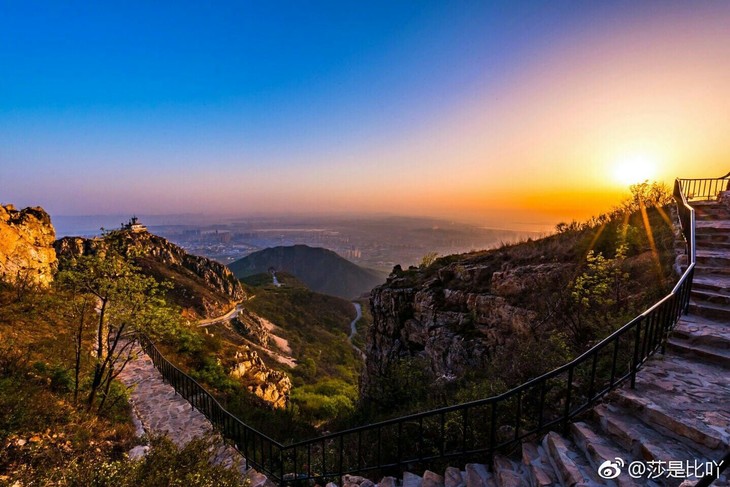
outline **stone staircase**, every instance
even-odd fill
[[[463,470],[449,466],[443,474],[427,471],[421,476],[406,472],[401,481],[388,476],[379,482],[379,487],[457,487],[638,486],[690,486],[703,476],[707,466],[720,461],[730,449],[730,205],[716,202],[695,203],[697,260],[689,314],[682,317],[668,341],[666,354],[655,356],[645,364],[637,376],[635,390],[625,386],[613,392],[579,422],[574,422],[564,434],[550,432],[538,442],[522,444],[521,459],[496,455],[491,464],[467,464]],[[371,487],[377,485],[365,478],[347,475],[342,478],[342,487]],[[615,479],[599,476],[599,466],[611,473],[605,462],[623,462]],[[728,486],[729,469],[711,485]],[[650,473],[649,468],[663,468],[664,472]],[[630,465],[637,469],[631,475]],[[672,476],[666,472],[672,466]]]

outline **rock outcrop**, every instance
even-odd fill
[[[425,359],[435,377],[447,380],[463,377],[469,370],[482,369],[488,365],[497,347],[504,346],[506,342],[523,338],[538,321],[538,312],[521,303],[541,289],[547,288],[564,287],[566,276],[575,265],[563,263],[546,263],[514,267],[493,258],[481,259],[464,260],[444,266],[436,270],[413,270],[391,274],[386,284],[374,289],[371,295],[373,324],[368,331],[366,368],[362,382],[363,392],[366,397],[377,378],[387,376],[389,367],[403,357],[417,356]]]
[[[110,236],[120,243],[121,251],[133,259],[143,272],[154,277],[158,280],[170,282],[173,286],[168,296],[174,303],[182,307],[185,313],[192,317],[213,317],[223,314],[232,308],[235,303],[245,298],[245,293],[240,283],[226,266],[207,258],[188,254],[185,250],[163,238],[145,231],[141,232],[124,230],[116,231],[104,238],[87,239],[79,237],[66,237],[57,241],[55,245],[59,258],[72,258],[79,255],[92,254],[108,244]]]
[[[235,354],[235,364],[230,372],[231,376],[244,382],[250,392],[275,408],[283,408],[287,405],[292,384],[289,378],[285,373],[268,368],[255,350],[245,345]]]
[[[0,206],[0,279],[8,282],[47,287],[52,281],[57,265],[56,253],[53,247],[55,232],[49,215],[40,207],[35,207],[18,210],[12,205]]]

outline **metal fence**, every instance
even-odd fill
[[[689,201],[713,200],[717,198],[720,192],[730,190],[730,172],[720,178],[688,179],[679,179],[677,180],[685,197]]]
[[[434,468],[451,462],[486,461],[497,451],[517,447],[522,439],[544,432],[551,428],[566,428],[572,418],[592,407],[603,395],[627,381],[634,387],[636,371],[655,352],[664,348],[667,335],[688,307],[694,268],[694,211],[688,204],[684,189],[696,187],[688,180],[676,180],[675,196],[688,250],[688,267],[672,291],[657,303],[571,362],[497,396],[358,427],[287,445],[283,445],[244,423],[229,413],[199,384],[165,359],[148,339],[141,344],[162,374],[182,396],[209,418],[225,437],[232,441],[250,465],[281,485],[315,480],[320,483],[339,479],[346,473],[372,476],[397,475],[408,469]]]

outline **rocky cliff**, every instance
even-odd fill
[[[46,287],[51,283],[57,264],[56,253],[53,247],[55,232],[49,215],[40,207],[27,208],[20,210],[16,210],[13,205],[0,206],[0,280],[5,280],[9,282],[36,285]]]
[[[240,380],[245,384],[248,390],[275,408],[283,408],[287,406],[292,385],[291,381],[285,373],[267,367],[256,351],[252,350],[249,346],[243,345],[235,355],[235,364],[230,372],[231,376]]]
[[[470,376],[476,378],[475,385],[487,377],[508,382],[528,380],[561,364],[639,313],[657,296],[663,296],[673,277],[674,244],[672,229],[658,211],[649,212],[650,226],[644,230],[640,213],[632,214],[627,226],[620,220],[489,251],[445,257],[427,267],[404,270],[397,266],[384,284],[372,290],[370,304],[374,321],[367,332],[366,363],[361,382],[362,397],[379,397],[384,389],[392,389],[399,372],[393,366],[409,362],[404,358],[415,358],[414,367],[421,367],[433,381],[449,382]],[[588,256],[599,255],[601,259],[589,261]]]
[[[231,319],[231,323],[235,330],[251,342],[264,347],[268,347],[272,341],[271,334],[263,319],[254,313],[245,309],[241,309],[237,315]]]
[[[132,258],[142,271],[160,281],[167,281],[174,285],[168,296],[175,304],[180,305],[189,317],[213,317],[223,314],[232,308],[235,302],[242,300],[245,296],[242,286],[226,266],[206,258],[188,254],[185,250],[163,238],[145,231],[137,232],[121,230],[111,234],[120,244],[122,251]],[[108,244],[108,238],[87,239],[78,237],[65,237],[54,244],[60,259],[93,253]]]
[[[447,381],[464,376],[470,370],[485,369],[499,347],[504,347],[510,342],[523,339],[538,325],[543,314],[539,307],[525,304],[525,298],[541,289],[563,288],[573,265],[559,262],[540,263],[513,268],[495,254],[471,259],[467,258],[437,269],[413,270],[393,273],[385,284],[373,290],[371,297],[373,324],[367,332],[367,359],[362,387],[367,397],[378,378],[386,377],[390,367],[404,357],[415,356],[425,359],[433,376]]]

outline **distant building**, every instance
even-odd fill
[[[130,231],[136,233],[147,232],[147,227],[141,224],[136,216],[133,216],[128,223],[122,223],[122,229]]]

